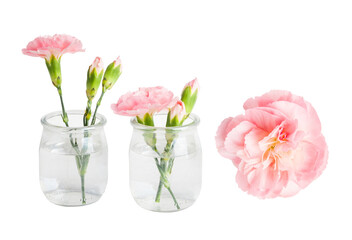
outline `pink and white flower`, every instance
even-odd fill
[[[186,110],[187,114],[189,114],[191,113],[196,102],[199,88],[199,86],[197,78],[196,78],[190,82],[187,83],[184,88],[181,95],[181,99],[185,105]]]
[[[183,91],[188,87],[190,87],[191,91],[191,95],[199,89],[199,84],[197,78],[194,79],[186,84],[184,87]]]
[[[96,57],[92,64],[89,67],[89,74],[90,74],[94,71],[92,70],[96,70],[96,73],[99,75],[104,69],[103,63],[101,58],[100,57]]]
[[[135,92],[129,92],[121,96],[117,103],[111,105],[112,110],[117,114],[127,116],[137,116],[141,118],[147,113],[151,116],[155,113],[167,109],[169,105],[173,100],[173,93],[165,88],[158,86],[159,87],[140,88]]]
[[[86,89],[86,94],[89,100],[92,100],[95,96],[98,90],[103,76],[104,70],[104,68],[102,60],[100,57],[96,57],[92,64],[89,67],[87,76]]]
[[[184,103],[180,100],[177,100],[175,104],[170,108],[166,126],[168,127],[171,126],[181,126],[187,114],[186,111]]]
[[[122,73],[122,65],[120,57],[119,57],[110,64],[108,66],[104,74],[103,83],[103,91],[110,90],[114,85]]]
[[[122,73],[122,63],[120,57],[117,57],[117,59],[113,61],[114,67],[114,68],[118,68],[116,67],[120,66],[120,70]]]
[[[62,55],[66,53],[70,53],[83,52],[82,45],[81,41],[76,38],[72,36],[61,34],[55,34],[54,36],[50,36],[38,37],[32,41],[28,43],[27,47],[22,50],[23,54],[35,57],[40,57],[44,58],[49,62],[52,55],[58,60]]]
[[[301,97],[296,96],[287,91],[272,91],[262,96],[247,100],[244,105],[245,114],[225,119],[218,128],[216,139],[216,143],[219,153],[223,156],[230,159],[238,169],[236,179],[239,186],[242,190],[261,198],[271,198],[279,196],[286,197],[291,196],[307,186],[320,175],[327,165],[328,151],[326,143],[321,131],[321,125],[317,114],[313,107]]]

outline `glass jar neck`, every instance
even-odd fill
[[[76,131],[74,132],[96,130],[104,127],[106,123],[106,119],[103,115],[99,114],[95,115],[97,119],[96,124],[89,126],[83,126],[83,121],[84,111],[74,110],[68,110],[67,113],[69,121],[68,123],[70,127],[66,127],[62,119],[62,112],[59,111],[50,113],[42,117],[41,122],[44,128],[54,131],[63,132],[71,132]]]
[[[198,116],[192,113],[189,116],[185,121],[182,126],[172,127],[165,127],[167,118],[167,113],[158,113],[153,116],[153,118],[155,126],[149,126],[138,123],[136,117],[131,118],[130,123],[131,121],[131,124],[135,130],[148,131],[171,131],[178,132],[185,131],[193,129],[196,129],[199,124],[200,121]]]

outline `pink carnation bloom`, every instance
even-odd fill
[[[23,54],[36,57],[40,57],[45,58],[48,62],[52,55],[58,60],[62,55],[66,53],[70,53],[83,52],[82,45],[81,41],[76,38],[72,36],[66,35],[59,35],[57,34],[53,36],[49,36],[39,37],[28,43],[27,47],[22,50]]]
[[[216,139],[216,143],[219,153],[223,156],[230,159],[238,169],[236,179],[239,186],[242,190],[261,198],[285,197],[292,196],[308,185],[321,174],[327,165],[328,151],[326,143],[321,131],[321,125],[317,114],[313,107],[301,97],[296,96],[287,91],[272,91],[262,96],[247,100],[244,104],[245,114],[225,119],[218,128]]]
[[[112,110],[117,114],[127,116],[138,116],[142,118],[147,112],[151,115],[157,112],[167,109],[174,99],[173,98],[173,93],[170,91],[162,87],[153,87],[149,88],[139,88],[139,90],[135,92],[130,92],[120,97],[117,103],[111,105]]]

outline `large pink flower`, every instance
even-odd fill
[[[236,178],[239,187],[250,194],[263,198],[283,197],[292,196],[305,187],[320,175],[327,165],[328,152],[326,143],[321,131],[321,125],[317,114],[313,107],[301,97],[296,96],[286,91],[272,91],[262,96],[247,100],[244,105],[245,114],[225,119],[218,128],[216,139],[216,143],[219,153],[225,157],[231,159],[238,170]]]
[[[139,88],[139,90],[135,92],[129,92],[125,95],[121,96],[117,103],[111,105],[112,110],[117,114],[127,116],[136,116],[143,117],[147,112],[151,115],[157,112],[159,112],[167,108],[172,104],[173,100],[173,93],[165,88],[161,87],[152,87],[148,88]]]
[[[49,61],[52,54],[58,60],[63,54],[68,53],[83,52],[82,45],[81,41],[76,38],[72,36],[66,35],[59,35],[57,34],[53,36],[49,36],[39,37],[28,43],[27,47],[22,50],[23,54],[36,57],[40,57],[44,58]]]

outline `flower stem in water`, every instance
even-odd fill
[[[81,175],[81,185],[82,201],[82,205],[85,205],[86,203],[85,188],[85,175]]]
[[[159,202],[158,203],[160,202],[161,193],[163,185],[163,181],[161,176],[160,179],[159,184],[155,200],[155,202]]]
[[[181,209],[180,208],[176,199],[170,187],[168,186],[167,188],[166,186],[164,187],[168,190],[174,201],[174,203],[177,208],[177,209]]]

